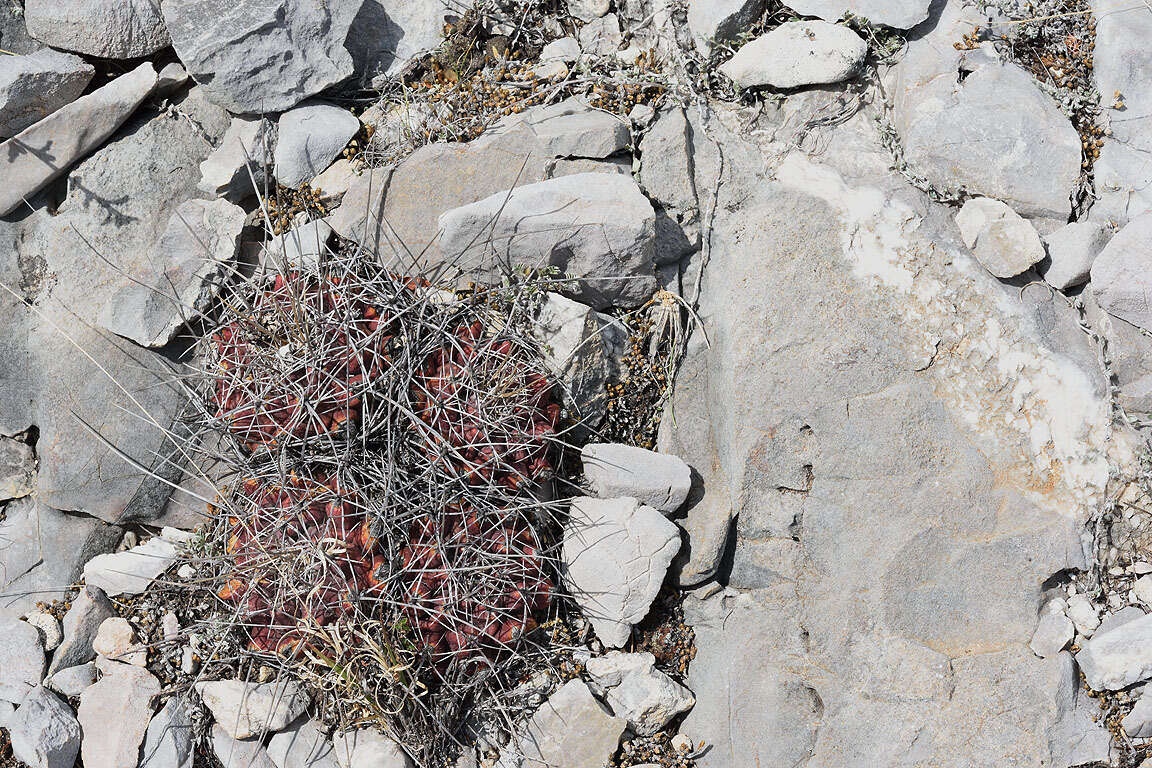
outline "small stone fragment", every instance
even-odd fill
[[[1071,642],[1075,635],[1075,627],[1072,621],[1061,612],[1043,611],[1041,615],[1036,629],[1029,644],[1030,649],[1038,656],[1044,658],[1054,656],[1064,650]]]
[[[979,262],[996,277],[1006,279],[1022,273],[1045,258],[1044,246],[1034,227],[1003,202],[989,198],[976,198],[966,202],[955,218],[964,240]]]
[[[658,453],[630,445],[603,443],[590,443],[580,450],[585,477],[593,491],[599,498],[631,497],[664,513],[673,513],[684,503],[691,488],[691,469],[679,457]]]
[[[1046,282],[1060,290],[1066,290],[1088,281],[1093,262],[1112,237],[1113,229],[1104,223],[1086,221],[1069,223],[1044,237],[1049,263],[1042,273]]]
[[[1079,634],[1085,637],[1091,637],[1100,624],[1100,620],[1096,610],[1091,601],[1082,593],[1069,598],[1066,614],[1074,623]]]
[[[36,456],[31,446],[12,438],[0,436],[0,501],[22,498],[33,492],[36,473]]]
[[[26,622],[37,629],[40,635],[45,652],[51,652],[59,646],[63,638],[63,633],[59,622],[53,615],[37,611],[29,614],[24,618]]]
[[[751,25],[758,20],[766,4],[763,0],[691,0],[687,12],[687,23],[697,49],[707,56],[716,42],[729,42],[750,29]]]
[[[1076,659],[1090,687],[1094,690],[1117,690],[1152,678],[1152,614],[1126,623],[1105,633],[1094,636],[1084,644]]]
[[[118,665],[123,668],[112,675],[107,675],[82,693],[77,716],[84,734],[81,752],[84,764],[104,768],[138,768],[139,749],[152,716],[152,699],[160,693],[160,682],[149,672],[141,668],[127,665]]]
[[[178,554],[177,546],[158,536],[127,551],[100,555],[89,561],[84,568],[85,583],[102,588],[108,595],[139,594],[144,592],[152,581],[166,570]]]
[[[268,179],[266,171],[271,167],[276,138],[276,125],[264,118],[233,117],[218,147],[200,163],[201,179],[197,187],[202,191],[222,197],[231,202],[238,202],[262,192]]]
[[[1101,307],[1110,314],[1145,330],[1152,330],[1152,306],[1146,298],[1152,293],[1152,275],[1147,266],[1147,258],[1152,249],[1152,214],[1144,214],[1133,219],[1117,233],[1103,249],[1092,264],[1090,289]]]
[[[586,768],[605,765],[617,749],[627,722],[622,718],[612,716],[593,696],[587,685],[578,678],[567,682],[550,697],[531,718],[518,745],[529,766],[545,765],[551,768]]]
[[[49,677],[60,670],[86,663],[94,658],[95,654],[92,644],[104,620],[116,615],[115,608],[103,590],[95,586],[85,585],[80,591],[65,615],[63,622],[63,641],[54,654],[48,672]]]
[[[1143,694],[1133,708],[1121,721],[1122,726],[1127,735],[1134,738],[1146,738],[1152,736],[1152,697]]]
[[[135,631],[126,619],[116,616],[105,620],[101,625],[93,642],[93,649],[100,656],[111,661],[116,661],[139,666],[145,666],[147,658],[147,650],[141,646],[137,645]]]
[[[309,702],[308,695],[293,682],[287,680],[264,683],[248,683],[238,680],[225,680],[197,683],[195,687],[216,720],[232,738],[242,739],[282,730],[303,713]]]
[[[692,692],[655,668],[655,657],[650,653],[625,653],[613,651],[602,656],[590,658],[586,664],[591,689],[607,703],[614,715],[627,719],[630,730],[640,736],[652,736],[664,729],[673,718],[691,709],[695,701]]]
[[[85,689],[95,683],[97,678],[97,669],[95,664],[91,662],[82,664],[60,670],[47,679],[46,686],[52,690],[66,697],[71,698],[79,696]]]
[[[584,25],[579,31],[579,41],[582,52],[587,55],[600,57],[612,55],[618,50],[622,42],[622,34],[617,14],[609,13]]]

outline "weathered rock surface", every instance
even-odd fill
[[[1092,264],[1114,234],[1112,228],[1102,222],[1082,221],[1068,224],[1047,235],[1044,240],[1049,260],[1048,265],[1041,270],[1046,282],[1058,289],[1064,290],[1080,285],[1089,279]]]
[[[276,139],[276,125],[265,118],[233,117],[217,148],[200,163],[201,179],[197,186],[201,191],[222,197],[232,202],[239,202],[265,190],[265,185],[269,180],[267,170],[271,165]]]
[[[324,220],[317,220],[290,230],[272,239],[268,247],[268,254],[274,263],[285,269],[293,267],[316,267],[319,263],[321,254],[325,253],[333,230]]]
[[[1000,201],[989,198],[976,198],[966,201],[956,217],[956,221],[966,245],[970,248],[978,261],[995,276],[1004,279],[1013,277],[1026,271],[1045,257],[1045,249],[1039,235],[1033,226]]]
[[[1110,240],[1092,263],[1090,289],[1100,307],[1113,316],[1145,330],[1152,330],[1152,308],[1147,299],[1152,283],[1152,275],[1148,268],[1148,256],[1152,243],[1152,214],[1146,214],[1133,219]]]
[[[29,33],[37,39],[51,46],[102,58],[121,59],[137,58],[151,54],[169,45],[170,40],[158,2],[154,0],[26,0],[24,14]]]
[[[30,496],[8,504],[5,508],[5,519],[0,522],[0,538],[5,544],[0,550],[0,616],[15,618],[35,609],[37,602],[62,599],[69,588],[80,576],[84,563],[94,555],[114,548],[120,539],[120,529],[90,518],[78,518],[51,508]],[[68,645],[68,624],[66,620],[64,645]]]
[[[4,640],[0,645],[0,698],[18,705],[32,689],[40,685],[45,666],[45,656],[43,644],[37,630],[28,623],[13,618],[0,619],[0,637]]]
[[[15,5],[0,5],[0,48],[17,55],[30,55],[44,47],[28,35],[22,8]]]
[[[185,699],[174,695],[152,719],[149,724],[141,747],[139,768],[192,768],[195,760],[194,750],[192,714]]]
[[[1095,690],[1117,690],[1145,680],[1152,679],[1152,616],[1146,616],[1126,623],[1105,633],[1095,635],[1083,645],[1075,658],[1089,686]]]
[[[211,730],[213,751],[222,764],[223,768],[279,768],[270,758],[259,739],[238,740],[229,735],[219,723],[214,723]]]
[[[628,445],[608,443],[589,443],[580,450],[585,477],[594,493],[600,498],[631,497],[646,505],[665,513],[674,513],[685,502],[691,488],[691,469],[678,457],[659,453]]]
[[[36,629],[44,647],[45,652],[50,652],[59,646],[63,639],[63,632],[59,621],[51,614],[39,610],[28,613],[24,618],[25,621]]]
[[[211,201],[192,199],[177,206],[154,245],[151,274],[138,274],[135,281],[124,286],[114,294],[101,312],[101,326],[144,346],[161,347],[172,341],[187,322],[201,317],[209,308],[226,280],[232,276],[246,214],[243,209],[223,199]]]
[[[442,253],[470,273],[475,270],[494,275],[510,273],[519,265],[536,268],[557,267],[564,274],[573,275],[575,287],[561,293],[597,309],[613,306],[634,307],[650,297],[655,290],[654,263],[655,216],[651,205],[631,178],[610,174],[586,173],[560,177],[498,193],[472,204],[445,212],[439,219]]]
[[[899,29],[911,29],[927,19],[932,0],[789,0],[788,7],[800,14],[808,16],[816,16],[827,21],[838,21],[847,13],[866,18],[874,24],[889,26]]]
[[[7,500],[25,497],[33,491],[36,472],[36,458],[33,449],[28,445],[16,439],[0,436],[0,500]]]
[[[105,620],[101,625],[93,641],[92,646],[97,655],[105,659],[143,667],[146,663],[147,655],[146,649],[137,643],[135,631],[127,619],[117,616]]]
[[[709,142],[698,117],[692,111],[675,108],[661,114],[640,143],[641,154],[640,183],[657,208],[657,231],[656,263],[662,265],[677,262],[700,247],[701,188],[704,190],[704,204],[708,206],[716,181],[715,172],[720,166],[715,146]]]
[[[307,694],[294,683],[288,680],[265,683],[248,683],[238,680],[226,680],[197,683],[195,687],[216,720],[233,739],[244,739],[282,730],[302,714],[309,701]]]
[[[351,26],[346,41],[346,46],[353,58],[356,71],[364,81],[380,83],[382,78],[394,76],[404,71],[415,57],[438,46],[442,37],[446,11],[451,7],[438,3],[410,2],[406,0],[364,0]]]
[[[552,768],[582,768],[603,765],[617,749],[626,724],[623,718],[612,716],[593,696],[584,682],[578,679],[568,681],[547,700],[533,716],[518,744],[527,766],[548,766]]]
[[[95,654],[93,643],[104,621],[117,615],[115,608],[103,590],[93,585],[85,585],[78,593],[64,617],[63,622],[64,639],[55,652],[47,674],[52,677],[56,672],[85,663],[94,658]]]
[[[202,86],[213,102],[236,114],[262,114],[282,111],[353,75],[353,60],[344,44],[363,2],[317,3],[300,0],[274,0],[258,3],[234,3],[223,0],[162,0],[161,7],[176,52],[194,80]]]
[[[631,730],[641,736],[653,735],[663,729],[674,717],[689,710],[695,702],[691,692],[662,672],[656,669],[654,656],[649,653],[625,653],[614,651],[589,659],[586,665],[592,691],[606,701],[613,714],[626,719]]]
[[[52,690],[66,697],[78,697],[83,691],[96,682],[97,676],[96,664],[89,662],[62,669],[47,678],[45,685]]]
[[[931,205],[903,181],[886,175],[872,118],[866,111],[822,137],[834,145],[862,148],[837,163],[868,178],[861,183],[794,153],[777,159],[786,139],[756,147],[735,136],[754,134],[724,111],[709,126],[726,156],[699,311],[710,345],[694,334],[661,427],[660,450],[679,456],[703,475],[683,518],[690,549],[677,566],[682,584],[740,575],[739,586],[691,598],[685,609],[699,648],[686,682],[698,701],[680,729],[691,739],[717,745],[697,762],[703,768],[761,765],[939,765],[966,764],[1074,765],[1106,756],[1108,735],[1091,721],[1092,703],[1079,698],[1069,654],[1039,660],[1029,648],[1048,578],[1087,563],[1080,532],[1103,496],[1111,462],[1123,460],[1124,432],[1114,433],[1106,387],[1091,344],[1062,298],[1000,285],[967,254],[951,223],[952,209]]]
[[[11,137],[65,105],[79,97],[96,71],[93,67],[77,56],[49,49],[43,49],[27,56],[7,55],[0,59],[0,138]]]
[[[687,23],[697,49],[707,55],[712,49],[714,43],[731,41],[749,29],[753,22],[757,21],[765,6],[764,0],[693,0],[688,4]]]
[[[933,7],[934,17],[912,41],[897,68],[894,89],[894,120],[910,169],[944,191],[960,189],[1001,200],[1024,216],[1047,216],[1066,220],[1070,210],[1070,196],[1080,173],[1080,139],[1069,120],[1039,87],[1031,74],[1014,64],[1000,63],[984,51],[957,51],[952,45],[982,20],[976,10],[954,2]]]
[[[156,85],[157,75],[151,63],[145,62],[135,69],[91,93],[63,106],[0,145],[0,168],[7,181],[0,191],[0,217],[9,214],[46,185],[65,172],[75,163],[98,147],[127,120]]]
[[[334,755],[340,768],[412,768],[413,764],[410,758],[396,742],[384,735],[372,729],[359,729],[335,734],[332,739]]]
[[[1105,312],[1099,305],[1091,288],[1083,292],[1086,320],[1093,329],[1108,341],[1108,348],[1111,361],[1111,371],[1117,383],[1116,401],[1130,413],[1152,413],[1152,340],[1143,329]]]
[[[1075,635],[1075,627],[1072,621],[1060,610],[1050,610],[1046,607],[1042,612],[1035,631],[1029,643],[1030,648],[1038,657],[1047,658],[1055,656],[1068,647]]]
[[[338,768],[333,746],[322,733],[314,721],[306,717],[302,717],[284,729],[272,735],[267,747],[268,756],[280,768]]]
[[[81,751],[81,755],[85,765],[102,766],[109,768],[136,768],[138,764],[140,747],[151,720],[153,708],[152,699],[160,693],[160,683],[152,674],[142,668],[120,664],[115,674],[105,676],[81,694],[77,716],[84,735]]]
[[[360,128],[360,121],[348,111],[331,104],[316,102],[302,104],[284,113],[278,121],[278,136],[274,153],[275,173],[278,182],[285,186],[296,188],[311,181],[329,166]]]
[[[764,85],[781,89],[840,82],[858,75],[867,53],[867,43],[848,27],[820,21],[797,21],[784,23],[740,48],[732,58],[720,67],[720,71],[732,79],[741,89]]]
[[[585,55],[597,57],[610,57],[619,49],[623,38],[618,17],[613,13],[609,13],[601,17],[587,22],[579,31],[578,37],[581,49]]]
[[[101,588],[109,595],[139,594],[174,561],[178,553],[177,546],[163,538],[157,536],[127,551],[99,555],[88,562],[84,567],[85,583]]]
[[[13,753],[16,758],[32,768],[73,768],[81,745],[81,728],[70,707],[53,694],[42,687],[37,687],[30,692],[5,725],[10,733]]]
[[[560,385],[563,404],[574,420],[587,429],[597,429],[602,422],[607,408],[606,383],[618,374],[627,334],[626,328],[612,317],[558,294],[549,293],[537,314],[533,334],[543,347],[545,363]]]
[[[669,565],[680,547],[679,529],[657,511],[630,498],[602,499],[580,497],[571,502],[570,519],[565,531],[562,549],[562,570],[570,591],[605,646],[616,648],[623,646],[631,634],[631,627],[643,619],[660,588]]]
[[[611,6],[610,0],[570,0],[567,4],[569,12],[572,16],[585,22],[590,22],[607,14]]]
[[[1127,735],[1134,738],[1146,738],[1152,736],[1152,698],[1142,695],[1130,712],[1121,720],[1122,726]]]

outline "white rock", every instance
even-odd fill
[[[1132,684],[1152,678],[1152,614],[1126,623],[1103,634],[1097,635],[1084,644],[1076,659],[1090,687],[1095,690],[1118,690]]]
[[[610,0],[568,0],[567,6],[570,14],[574,17],[582,21],[589,22],[595,19],[602,17],[607,14],[610,8]]]
[[[754,22],[758,20],[766,5],[765,0],[690,0],[687,13],[687,23],[697,49],[705,55],[711,52],[714,43],[731,41],[749,29]]]
[[[651,736],[664,729],[673,718],[691,709],[695,700],[691,692],[655,667],[655,659],[651,653],[625,653],[614,651],[603,656],[590,658],[585,665],[593,692],[606,701],[613,714],[626,719],[631,730],[639,736]]]
[[[223,768],[278,768],[267,753],[259,739],[238,740],[229,735],[218,723],[214,723],[211,730],[213,751],[222,764]]]
[[[361,125],[358,119],[345,109],[327,103],[314,102],[302,104],[286,112],[280,117],[278,125],[279,132],[273,156],[277,181],[286,187],[297,188],[311,181],[328,167],[357,133]]]
[[[1152,564],[1144,561],[1138,561],[1132,564],[1132,570],[1134,574],[1142,575],[1152,573]]]
[[[111,661],[117,661],[142,667],[147,663],[147,652],[145,648],[137,644],[135,631],[126,619],[118,616],[107,619],[102,623],[92,644],[93,650],[100,656]]]
[[[1054,656],[1065,649],[1073,641],[1075,634],[1075,627],[1071,619],[1062,613],[1043,611],[1041,615],[1036,629],[1029,644],[1030,649],[1039,657],[1044,658]]]
[[[140,746],[151,720],[153,700],[160,692],[160,682],[148,671],[135,666],[118,665],[123,668],[112,675],[107,675],[81,693],[77,716],[84,734],[81,752],[84,764],[106,768],[137,768]]]
[[[148,541],[127,551],[100,555],[89,561],[84,568],[84,576],[87,584],[99,587],[109,595],[138,594],[144,592],[152,581],[167,569],[177,556],[178,551],[175,545],[161,537],[154,537]]]
[[[562,547],[562,569],[569,588],[586,618],[592,623],[600,640],[608,647],[622,647],[629,638],[632,626],[645,617],[662,584],[667,569],[680,547],[680,530],[658,511],[631,498],[603,499],[580,497],[572,500]]]
[[[309,702],[307,694],[295,683],[287,680],[264,683],[248,683],[238,680],[223,680],[197,683],[195,687],[216,720],[232,738],[241,739],[282,730],[303,713]]]
[[[15,619],[0,619],[0,698],[18,705],[30,690],[40,685],[44,673],[45,661],[44,647],[39,633],[36,628],[26,622]]]
[[[318,266],[321,254],[328,251],[328,244],[334,231],[325,220],[316,220],[298,227],[292,228],[281,235],[273,237],[268,247],[269,255],[277,266],[285,269],[302,267],[313,268]]]
[[[875,24],[888,26],[900,29],[910,29],[928,19],[931,0],[789,0],[788,7],[802,15],[818,17],[827,21],[835,21],[841,19],[848,12],[867,19]]]
[[[1152,697],[1143,694],[1133,708],[1121,721],[1122,726],[1127,735],[1134,738],[1146,738],[1152,736]]]
[[[1100,620],[1094,605],[1085,595],[1080,594],[1069,597],[1066,614],[1074,623],[1079,634],[1085,637],[1091,637],[1100,624]]]
[[[26,696],[23,702],[9,718],[6,726],[10,731],[13,753],[16,758],[32,768],[73,768],[81,743],[81,726],[68,706],[52,693],[41,687],[36,687]],[[86,762],[87,766],[104,764]]]
[[[24,16],[30,34],[51,46],[102,58],[121,59],[137,58],[151,54],[169,45],[170,41],[159,5],[155,0],[27,0],[24,7]]]
[[[619,48],[622,42],[622,35],[618,18],[615,13],[610,13],[587,23],[579,30],[579,41],[581,50],[585,55],[596,56],[608,56],[614,54]]]
[[[402,747],[393,740],[373,729],[360,729],[336,734],[333,738],[333,751],[340,768],[413,768],[413,763]]]
[[[1133,591],[1139,600],[1146,605],[1152,606],[1152,575],[1145,575],[1136,580],[1133,585]]]
[[[180,632],[180,625],[178,617],[172,611],[167,611],[162,615],[161,623],[163,639],[168,642],[172,642],[178,639]]]
[[[587,768],[604,765],[617,749],[626,724],[623,718],[613,716],[594,698],[586,684],[577,678],[569,681],[549,697],[531,719],[519,744],[528,766],[546,765],[550,768]]]
[[[837,83],[854,77],[860,70],[867,54],[867,43],[849,28],[821,21],[798,21],[785,23],[740,48],[732,58],[721,66],[720,70],[742,88],[762,86],[784,89],[821,84]]]
[[[1102,250],[1092,265],[1090,289],[1101,307],[1110,314],[1145,330],[1152,330],[1152,307],[1146,299],[1152,291],[1152,274],[1148,269],[1147,255],[1152,251],[1152,214],[1145,214],[1132,220],[1120,230]]]
[[[47,674],[51,676],[60,670],[82,664],[91,660],[95,655],[92,644],[101,625],[105,619],[116,615],[115,608],[102,589],[91,585],[86,585],[80,591],[65,615],[63,622],[64,639],[54,654]]]
[[[304,716],[270,738],[267,748],[268,757],[280,768],[338,768],[333,746],[326,738],[313,720]]]
[[[200,163],[201,179],[197,187],[206,193],[215,194],[233,202],[237,202],[263,191],[267,180],[266,171],[271,165],[276,139],[276,126],[265,118],[233,117],[218,147]]]
[[[6,138],[14,135],[79,97],[95,73],[94,68],[78,56],[49,49],[43,49],[28,56],[6,55],[0,57],[0,138]]]
[[[66,668],[60,670],[47,679],[46,686],[57,693],[70,698],[79,696],[84,690],[96,682],[97,676],[96,664],[90,662]]]
[[[63,639],[63,632],[59,621],[53,615],[37,611],[28,614],[25,618],[26,622],[37,629],[40,635],[43,646],[45,652],[51,652],[59,646]]]
[[[150,62],[146,62],[130,72],[62,107],[0,145],[0,176],[6,181],[0,187],[0,216],[6,215],[22,205],[25,198],[29,198],[100,145],[126,121],[156,86],[157,75]]]
[[[310,185],[313,191],[319,195],[321,201],[330,208],[338,207],[351,185],[359,175],[353,167],[351,162],[344,157],[334,162],[314,179]]]
[[[1058,289],[1063,290],[1082,284],[1088,280],[1093,262],[1112,237],[1113,229],[1104,223],[1086,221],[1069,223],[1046,236],[1044,240],[1050,262],[1042,274],[1046,282]]]
[[[553,41],[544,46],[539,57],[541,63],[556,61],[567,63],[575,62],[579,57],[581,52],[579,40],[572,37],[564,37]]]
[[[1000,201],[989,198],[975,198],[966,202],[955,218],[965,242],[972,250],[978,261],[996,277],[1004,279],[1016,276],[1045,258],[1044,246],[1034,227],[1005,204]]]
[[[595,494],[601,498],[634,497],[641,503],[667,513],[674,513],[684,503],[691,488],[691,469],[678,457],[623,444],[589,443],[580,450],[585,476]]]

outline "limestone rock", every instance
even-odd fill
[[[321,254],[326,252],[333,230],[324,220],[317,220],[290,230],[273,238],[268,248],[269,256],[280,268],[287,269],[297,267],[315,268],[319,263]]]
[[[695,126],[683,109],[675,108],[661,114],[640,143],[641,161],[639,180],[646,193],[657,205],[656,238],[656,263],[660,265],[676,262],[699,247],[700,240],[699,209],[696,181],[698,143],[705,137],[696,135],[700,126]],[[715,180],[707,180],[704,184],[713,184]],[[700,166],[707,164],[701,159]]]
[[[28,624],[36,628],[41,640],[45,652],[50,652],[59,646],[63,638],[63,633],[59,622],[53,615],[40,611],[34,611],[26,615],[24,619]]]
[[[627,334],[626,329],[614,318],[558,294],[548,293],[537,314],[532,333],[543,348],[545,363],[561,386],[563,405],[583,428],[594,430],[602,423],[607,407],[606,383],[618,374]]]
[[[353,183],[360,175],[353,167],[349,160],[342,158],[337,160],[313,180],[311,184],[312,190],[320,195],[321,201],[332,209],[339,206],[348,190]]]
[[[28,55],[40,50],[43,46],[28,35],[22,7],[14,5],[0,6],[0,47],[16,55]]]
[[[68,698],[77,697],[90,686],[96,682],[97,676],[97,669],[95,663],[89,662],[62,669],[49,677],[45,683],[48,688]]]
[[[137,768],[140,747],[152,716],[152,699],[160,693],[160,682],[148,671],[135,666],[119,665],[124,667],[113,675],[107,675],[81,693],[77,717],[84,734],[81,753],[85,765],[102,766],[109,768]]]
[[[629,498],[600,500],[582,496],[571,501],[569,522],[565,530],[561,556],[564,578],[584,615],[592,624],[604,646],[619,648],[630,638],[632,626],[645,617],[662,584],[664,575],[680,546],[679,529],[656,510]]]
[[[1072,641],[1075,635],[1075,627],[1072,621],[1061,611],[1043,611],[1041,615],[1036,629],[1029,644],[1030,649],[1038,656],[1044,658],[1055,656],[1066,648]]]
[[[157,95],[169,95],[189,82],[190,77],[184,67],[177,62],[172,62],[159,69],[157,84],[155,91]]]
[[[204,88],[210,99],[234,114],[257,114],[283,111],[352,75],[354,61],[344,45],[362,3],[317,3],[304,0],[275,0],[259,3],[234,3],[223,0],[162,0],[161,7],[177,54],[193,78]]]
[[[31,446],[16,439],[0,436],[0,500],[7,500],[25,497],[33,491],[37,464],[35,454]]]
[[[1044,246],[1034,227],[1002,202],[988,198],[976,198],[966,202],[957,215],[956,220],[966,244],[971,248],[978,261],[995,276],[1006,279],[1022,273],[1045,258]]]
[[[859,73],[867,53],[867,43],[849,28],[821,21],[796,21],[783,24],[740,48],[732,58],[721,66],[720,70],[742,88],[762,86],[784,89],[845,81]]]
[[[404,750],[397,742],[372,729],[359,729],[333,735],[333,751],[340,768],[413,768],[413,763]]]
[[[101,314],[101,325],[144,346],[161,347],[172,341],[187,322],[199,318],[209,308],[233,270],[233,261],[239,249],[241,232],[246,216],[243,209],[223,199],[209,201],[194,199],[178,205],[153,248],[154,267],[151,275],[139,275],[136,281],[124,286],[109,300]]]
[[[311,181],[329,166],[360,128],[360,121],[351,113],[334,105],[320,102],[308,102],[295,107],[281,115],[278,124],[279,133],[274,154],[276,180],[286,187],[297,188]]]
[[[613,55],[619,48],[622,42],[622,34],[618,17],[613,13],[609,13],[600,18],[589,21],[579,30],[579,41],[581,50],[585,55],[597,57],[605,57]]]
[[[122,124],[126,121],[157,84],[157,75],[151,64],[146,61],[134,70],[119,77],[91,93],[63,106],[0,145],[0,168],[7,182],[0,191],[0,216],[9,214],[51,181],[69,170],[73,164],[99,146]]]
[[[93,648],[93,643],[104,621],[117,615],[115,608],[103,590],[93,585],[85,585],[79,592],[64,617],[63,622],[64,639],[55,652],[47,674],[52,677],[56,672],[85,663],[94,658],[96,652]]]
[[[1117,384],[1117,403],[1131,413],[1152,413],[1152,338],[1142,329],[1103,310],[1090,287],[1080,295],[1084,303],[1086,320],[1093,329],[1108,341],[1108,349],[1111,360],[1111,370]]]
[[[135,631],[125,618],[117,616],[105,620],[101,625],[93,642],[92,646],[97,655],[106,659],[142,667],[146,665],[147,655],[146,648],[137,644]]]
[[[1049,260],[1048,266],[1041,271],[1045,281],[1059,290],[1066,290],[1088,281],[1093,262],[1112,237],[1113,231],[1110,226],[1097,222],[1083,221],[1070,223],[1047,235],[1044,239]]]
[[[178,553],[177,547],[161,537],[154,537],[144,543],[126,551],[100,555],[89,561],[84,568],[85,583],[101,588],[110,596],[142,593],[154,579],[164,572],[175,559]]]
[[[0,619],[0,637],[3,641],[0,645],[0,698],[18,705],[30,691],[40,685],[44,673],[45,663],[44,647],[37,630],[28,623],[14,619]]]
[[[788,7],[802,15],[818,17],[827,21],[837,21],[849,12],[857,16],[863,17],[875,24],[901,29],[911,29],[928,18],[931,0],[789,0]]]
[[[623,718],[612,716],[593,696],[584,682],[577,679],[567,682],[549,698],[531,718],[518,744],[529,766],[544,765],[550,768],[586,768],[605,764],[617,749],[626,724]]]
[[[200,164],[201,179],[197,187],[202,191],[222,197],[232,202],[238,202],[264,191],[268,178],[267,171],[271,164],[276,138],[276,125],[264,118],[233,117],[218,146]]]
[[[81,745],[81,728],[70,707],[53,694],[42,687],[37,687],[28,694],[6,724],[11,736],[12,751],[16,759],[33,768],[73,768]]]
[[[0,61],[0,139],[13,136],[80,96],[95,72],[93,67],[77,56],[49,49],[43,49],[27,56],[4,56]]]
[[[711,50],[714,43],[731,41],[741,34],[749,30],[753,22],[758,20],[765,7],[764,0],[692,0],[688,5],[687,20],[688,26],[698,50],[707,55]]]
[[[609,0],[568,0],[567,6],[570,14],[574,17],[585,22],[590,22],[607,14],[610,8],[610,4]]]
[[[1152,214],[1146,214],[1133,219],[1117,233],[1103,249],[1092,264],[1090,288],[1101,308],[1110,314],[1145,330],[1152,330],[1152,309],[1146,301],[1152,278],[1147,270],[1147,256],[1152,245]]]
[[[418,55],[436,49],[440,44],[444,27],[446,9],[451,7],[440,3],[410,2],[406,0],[365,0],[359,9],[348,33],[346,46],[353,58],[356,71],[362,80],[377,86],[384,80],[402,73]]]
[[[489,274],[498,275],[522,265],[539,268],[553,266],[575,277],[575,286],[564,295],[599,309],[614,306],[638,306],[654,292],[654,215],[652,207],[632,179],[616,175],[589,173],[566,176],[517,188],[444,213],[440,218],[441,251],[465,268],[475,265]]]
[[[153,0],[26,0],[24,13],[29,32],[35,38],[51,46],[102,58],[119,59],[131,59],[149,55],[169,45],[170,40],[158,3]]]
[[[195,760],[193,736],[193,723],[187,700],[180,696],[173,696],[149,723],[141,748],[139,768],[192,768]]]
[[[120,539],[120,529],[92,519],[76,518],[41,504],[33,495],[8,504],[5,508],[6,519],[0,521],[0,540],[5,543],[0,549],[0,615],[15,618],[36,609],[36,602],[63,598],[70,587],[80,577],[84,562],[95,555],[113,548]],[[65,641],[56,654],[68,654],[62,648],[69,645],[68,624],[65,620]]]
[[[227,732],[219,723],[214,723],[211,730],[213,751],[222,764],[223,768],[280,768],[272,760],[264,748],[260,739],[239,740],[232,737]]]
[[[602,656],[589,659],[586,665],[592,691],[606,701],[613,714],[626,719],[631,730],[639,736],[651,736],[664,729],[673,718],[691,709],[694,699],[691,692],[659,670],[655,669],[655,660],[651,653],[627,653],[612,651]]]
[[[1133,708],[1121,721],[1122,726],[1127,735],[1134,738],[1146,738],[1152,736],[1152,698],[1142,695]]]
[[[1127,606],[1114,613],[1106,615],[1102,619],[1096,633],[1103,634],[1119,627],[1131,621],[1141,618],[1145,615],[1144,611],[1135,606]]]
[[[314,721],[306,717],[302,717],[284,729],[274,734],[268,742],[267,752],[272,761],[280,768],[339,768],[333,746],[321,732]]]
[[[284,729],[304,711],[309,701],[307,694],[294,683],[288,680],[265,683],[246,683],[237,679],[196,683],[195,687],[216,720],[233,739],[244,739],[270,732],[276,732]]]
[[[600,498],[633,497],[641,503],[667,514],[676,512],[686,499],[691,487],[691,469],[677,457],[622,444],[589,443],[580,450],[585,476],[595,494]]]
[[[1152,614],[1126,623],[1105,633],[1095,635],[1083,645],[1076,658],[1088,684],[1093,690],[1118,690],[1132,684],[1152,678]]]

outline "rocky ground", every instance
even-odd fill
[[[1152,407],[1152,195],[1151,8],[1123,0],[484,0],[472,6],[392,1],[0,0],[0,715],[0,766],[119,768],[214,766],[436,767],[1141,766],[1152,752],[1152,462],[1146,441]]]

